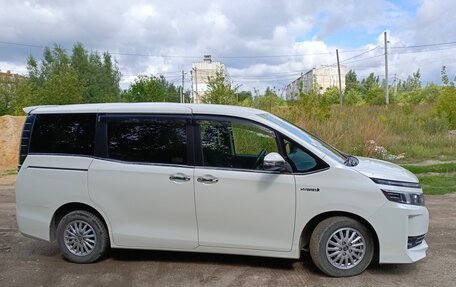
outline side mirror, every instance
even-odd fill
[[[285,160],[281,155],[275,152],[271,152],[264,157],[263,162],[263,166],[264,170],[271,171],[283,171],[292,172],[292,169],[290,165]]]

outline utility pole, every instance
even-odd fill
[[[182,70],[182,80],[181,91],[180,95],[181,99],[181,103],[184,103],[185,102],[184,97],[184,70]]]
[[[193,103],[194,101],[193,102],[194,92],[193,77],[193,70],[194,69],[190,70],[191,82],[191,97],[190,102]]]
[[[385,81],[386,99],[386,104],[388,107],[389,103],[389,93],[388,76],[388,59],[387,54],[388,56],[387,43],[388,43],[387,38],[387,33],[385,30],[384,35],[384,40],[385,58]]]
[[[398,83],[397,78],[395,73],[394,78],[394,92],[393,96],[394,100],[394,103],[396,103],[397,87]]]
[[[339,89],[340,99],[340,104],[342,107],[343,101],[342,87],[341,80],[341,76],[340,67],[339,56],[338,49],[336,49],[337,64],[338,70]]]
[[[197,82],[198,84],[197,77],[197,67],[195,67],[194,70],[195,87],[195,94],[193,98],[193,103],[199,103],[198,91],[198,87]]]

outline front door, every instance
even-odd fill
[[[199,127],[199,146],[202,150],[197,150],[196,154],[201,158],[200,166],[195,168],[195,194],[198,223],[199,244],[203,246],[241,248],[276,251],[290,251],[292,245],[295,217],[295,181],[293,175],[265,171],[262,167],[262,160],[267,153],[278,151],[278,142],[273,131],[263,126],[252,122],[230,118],[205,117],[196,117],[196,122]]]

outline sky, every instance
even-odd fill
[[[60,45],[70,52],[74,42],[81,42],[88,51],[110,52],[116,60],[122,76],[121,87],[126,88],[139,75],[163,75],[170,81],[180,85],[182,69],[185,74],[185,86],[190,87],[190,72],[192,62],[202,60],[203,55],[210,54],[212,58],[225,64],[233,82],[241,90],[263,90],[268,86],[273,87],[280,93],[288,83],[315,66],[336,64],[336,49],[338,49],[341,62],[348,70],[353,69],[361,79],[373,72],[383,80],[385,72],[383,32],[388,32],[389,82],[393,82],[395,78],[404,80],[419,68],[423,85],[431,82],[440,83],[440,71],[443,64],[452,80],[456,74],[456,21],[454,17],[456,1],[444,0],[371,0],[367,1],[303,0],[274,1],[264,0],[223,1],[179,0],[156,1],[129,0],[97,1],[93,0],[31,1],[0,0],[0,70],[23,74],[27,74],[26,63],[28,55],[41,59],[44,46]]]

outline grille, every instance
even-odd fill
[[[417,236],[409,236],[408,239],[408,243],[407,245],[408,249],[415,247],[421,244],[423,241],[425,237],[425,234]]]

